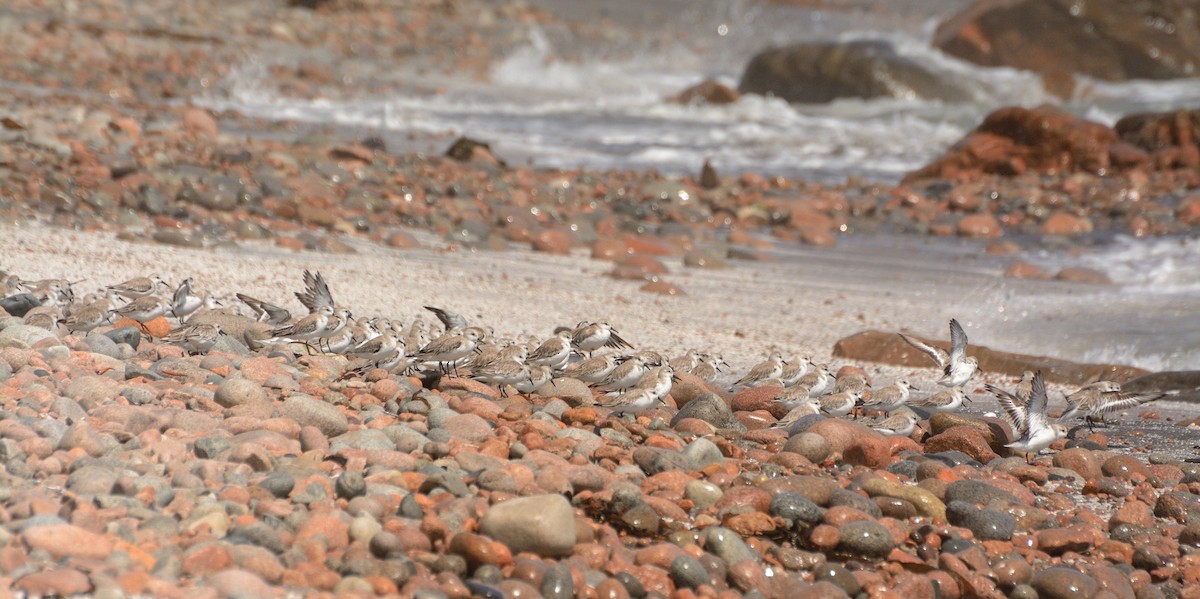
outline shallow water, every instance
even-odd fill
[[[859,9],[836,12],[772,6],[754,1],[668,0],[651,3],[617,0],[604,3],[544,0],[536,4],[555,14],[608,21],[611,35],[603,39],[581,39],[533,24],[525,32],[525,41],[494,64],[484,81],[448,75],[418,77],[426,88],[439,87],[439,93],[408,91],[385,97],[354,97],[336,100],[306,100],[284,97],[267,83],[266,66],[285,57],[251,57],[204,102],[215,108],[235,110],[249,115],[374,128],[382,132],[427,135],[466,135],[490,142],[495,150],[512,162],[564,168],[656,168],[668,174],[693,174],[707,158],[722,173],[749,171],[832,182],[854,175],[890,182],[936,157],[993,109],[1007,105],[1035,106],[1052,100],[1036,75],[1004,68],[983,68],[956,60],[928,46],[937,23],[963,3],[955,1],[857,3]],[[972,100],[955,104],[915,99],[843,100],[826,105],[790,105],[778,99],[750,96],[731,106],[679,106],[666,99],[708,77],[735,87],[745,64],[760,49],[799,40],[888,39],[902,54],[955,79],[969,90]],[[1065,108],[1106,124],[1129,112],[1184,107],[1200,96],[1200,81],[1105,83],[1081,78],[1077,96]],[[377,65],[392,78],[395,65]]]
[[[1128,364],[1153,371],[1200,369],[1200,241],[1178,238],[1144,240],[1122,237],[1077,256],[1065,251],[1039,250],[1020,257],[1052,273],[1066,266],[1094,267],[1109,274],[1115,285],[1093,285],[1009,278],[1002,275],[1012,258],[985,255],[981,241],[872,235],[843,237],[836,250],[780,246],[779,255],[797,270],[796,276],[821,278],[822,268],[831,282],[849,274],[863,291],[929,300],[943,309],[914,315],[907,325],[918,333],[945,339],[948,318],[958,318],[967,329],[972,341],[999,350],[1047,356],[1079,362]]]

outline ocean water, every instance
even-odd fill
[[[612,35],[604,39],[578,39],[549,27],[530,25],[521,33],[523,41],[494,62],[484,78],[424,73],[414,78],[439,92],[408,91],[384,97],[353,96],[333,100],[289,98],[270,86],[265,67],[289,57],[250,56],[203,103],[249,115],[370,128],[384,133],[472,137],[486,141],[511,162],[563,168],[656,168],[668,174],[695,174],[706,158],[722,173],[753,172],[837,183],[852,175],[890,182],[933,159],[998,106],[1055,103],[1036,75],[1005,68],[983,68],[954,59],[929,46],[937,23],[964,3],[953,0],[845,2],[852,10],[830,11],[775,6],[764,2],[703,0],[631,1],[539,0],[541,8],[563,16],[608,21]],[[731,106],[679,106],[667,98],[709,77],[735,87],[747,61],[763,48],[806,40],[875,39],[890,41],[898,52],[956,80],[972,94],[970,102],[952,103],[914,99],[846,99],[823,105],[792,105],[775,98],[749,96]],[[1139,81],[1115,84],[1080,78],[1077,95],[1064,107],[1089,118],[1110,124],[1125,113],[1186,106],[1200,96],[1200,79],[1169,82]],[[399,78],[394,65],[378,65],[380,77]]]
[[[520,33],[522,41],[496,61],[483,78],[420,74],[421,87],[385,96],[342,95],[335,99],[291,99],[270,85],[266,67],[288,57],[251,56],[200,103],[253,116],[369,129],[391,140],[424,139],[427,150],[462,134],[486,141],[510,163],[563,168],[655,168],[669,175],[695,174],[707,158],[723,174],[747,171],[837,183],[853,176],[890,183],[935,158],[998,106],[1055,103],[1036,75],[1005,68],[983,68],[959,61],[929,47],[937,23],[963,6],[965,0],[861,0],[836,3],[851,8],[837,11],[775,6],[764,2],[717,0],[531,0],[531,4],[561,16],[607,25],[610,34],[579,39],[549,26],[530,25]],[[898,244],[913,255],[902,267],[920,273],[941,268],[969,269],[982,275],[973,287],[948,290],[933,282],[905,287],[903,292],[945,294],[947,312],[972,322],[973,331],[993,347],[1083,361],[1127,363],[1153,370],[1200,369],[1200,243],[1193,239],[1116,239],[1079,256],[1043,249],[1021,257],[1053,272],[1066,265],[1088,266],[1108,273],[1118,285],[1098,287],[1017,281],[1000,276],[1008,259],[982,258],[978,244],[850,237],[835,250],[841,257],[890,255]],[[955,79],[970,91],[971,100],[957,104],[915,99],[841,100],[825,105],[792,105],[775,98],[748,96],[730,106],[681,106],[666,99],[709,77],[735,87],[745,64],[762,48],[805,40],[883,39],[891,42],[898,52]],[[1076,94],[1064,108],[1108,125],[1127,113],[1190,106],[1200,97],[1200,80],[1110,83],[1080,78]],[[924,315],[931,333],[942,331],[945,314]]]

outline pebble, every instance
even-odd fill
[[[695,589],[705,585],[711,584],[711,578],[700,562],[691,556],[681,555],[672,560],[669,571],[670,577],[679,587]]]
[[[842,525],[838,548],[852,555],[867,559],[879,559],[887,556],[895,546],[894,541],[889,530],[881,524],[871,521],[855,521]]]
[[[243,378],[229,378],[217,386],[214,398],[217,403],[224,407],[232,407],[255,403],[261,403],[267,401],[267,392],[259,383]]]
[[[990,540],[1007,541],[1011,539],[1016,529],[1016,521],[1011,515],[1001,512],[977,508],[970,504],[960,501],[952,501],[946,507],[947,520],[953,525],[968,528],[979,540]]]
[[[1080,597],[1090,597],[1094,596],[1099,587],[1096,581],[1085,573],[1073,569],[1062,567],[1050,567],[1040,571],[1033,576],[1030,584],[1037,592],[1038,599],[1074,599]]]
[[[576,537],[574,513],[568,501],[560,495],[538,495],[513,499],[492,505],[479,521],[479,528],[482,533],[506,544],[514,552],[527,551],[548,557],[560,556],[569,553],[574,546]]]
[[[312,426],[319,430],[327,437],[335,437],[344,433],[349,429],[348,417],[333,405],[305,395],[292,395],[285,400],[280,408],[281,412],[298,423],[302,426]]]

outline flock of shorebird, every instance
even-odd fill
[[[498,388],[501,392],[533,393],[559,376],[574,378],[601,392],[596,399],[615,413],[638,412],[657,406],[670,392],[679,372],[687,372],[712,385],[728,366],[719,356],[695,350],[669,360],[656,351],[636,350],[607,323],[587,321],[557,330],[548,340],[498,340],[488,329],[469,325],[465,317],[440,308],[427,307],[443,325],[439,331],[418,318],[408,325],[381,317],[355,318],[349,309],[337,305],[322,274],[304,271],[304,289],[293,294],[309,312],[295,317],[284,307],[239,293],[240,305],[224,307],[213,296],[196,293],[189,277],[173,288],[159,276],[140,277],[96,290],[77,300],[71,282],[59,278],[28,282],[0,270],[0,293],[30,293],[40,305],[24,315],[25,324],[82,335],[124,316],[143,326],[169,314],[180,322],[164,339],[194,354],[210,351],[222,335],[221,326],[195,316],[209,312],[240,316],[262,324],[239,339],[253,350],[299,343],[305,351],[345,355],[352,362],[351,373],[380,368],[399,373],[428,369],[464,375]],[[922,418],[916,411],[954,411],[971,399],[963,387],[980,371],[976,358],[967,355],[968,337],[957,320],[950,320],[950,352],[898,333],[905,341],[929,356],[943,374],[936,382],[947,389],[918,398],[910,393],[918,389],[903,378],[875,390],[860,372],[835,376],[827,366],[803,357],[789,361],[774,353],[731,384],[730,393],[746,387],[772,386],[778,389],[775,401],[790,411],[773,426],[789,429],[805,416],[819,414],[834,417],[869,411],[886,415],[865,423],[887,435],[911,435]],[[987,384],[983,387],[996,397],[1017,439],[1007,447],[1033,455],[1069,434],[1066,425],[1047,421],[1048,392],[1041,373],[1026,372],[1012,392]],[[1083,416],[1089,428],[1105,414],[1164,397],[1163,393],[1132,394],[1122,392],[1119,384],[1103,380],[1064,396],[1068,407],[1059,421]]]

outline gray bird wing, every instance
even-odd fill
[[[948,363],[952,364],[960,362],[965,358],[968,341],[966,333],[956,319],[951,319],[949,324],[951,337],[951,348]]]
[[[901,338],[909,344],[925,353],[933,359],[939,368],[944,370],[948,366],[950,358],[948,354],[939,348],[931,346],[915,339],[909,337],[901,333],[897,333]]]
[[[1028,416],[1029,430],[1039,430],[1048,427],[1046,416],[1048,400],[1048,394],[1042,374],[1039,370],[1034,376],[1032,382]]]
[[[466,328],[468,325],[466,318],[461,315],[435,307],[428,306],[424,306],[425,309],[434,313],[437,318],[441,321],[447,331],[462,329]]]
[[[1004,412],[1006,419],[1013,428],[1013,433],[1019,437],[1024,437],[1028,427],[1027,418],[1029,408],[1024,400],[1017,396],[1004,390],[986,383],[983,388],[995,396]]]

